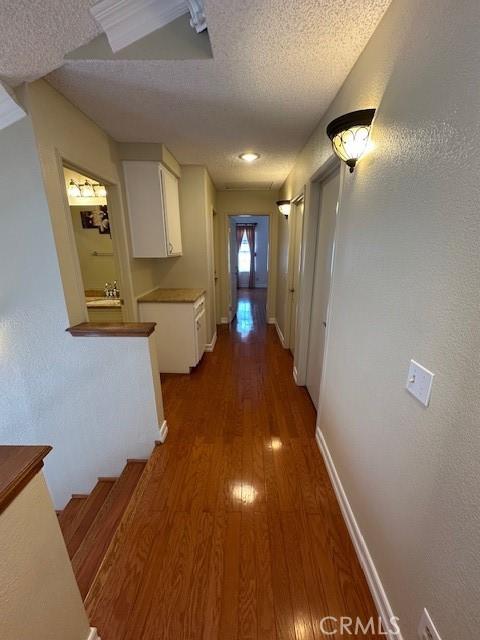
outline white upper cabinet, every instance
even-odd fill
[[[158,162],[132,161],[123,161],[132,243],[133,257],[142,258],[161,258],[178,256],[182,255],[181,229],[180,216],[178,179]]]

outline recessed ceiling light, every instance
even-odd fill
[[[246,162],[252,162],[257,160],[260,156],[261,155],[253,152],[246,152],[239,155],[240,159]]]

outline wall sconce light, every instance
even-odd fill
[[[287,220],[291,210],[291,201],[289,200],[280,200],[276,202],[276,203],[280,212],[280,213],[284,215]]]
[[[92,184],[87,180],[85,180],[85,183],[80,185],[80,190],[82,198],[83,197],[94,197],[95,193]]]
[[[366,150],[369,138],[371,124],[375,113],[375,109],[365,109],[356,111],[340,116],[328,124],[326,132],[332,143],[332,147],[336,155],[348,165],[351,173],[353,172],[357,162]]]
[[[107,195],[107,191],[105,186],[100,184],[94,184],[93,187],[95,197],[106,197]]]
[[[71,179],[67,188],[67,192],[70,197],[81,197],[81,193],[79,185],[72,179],[72,181]]]

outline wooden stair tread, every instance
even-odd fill
[[[102,480],[98,481],[91,493],[83,503],[83,507],[77,515],[70,528],[69,535],[64,537],[70,558],[72,558],[78,549],[83,540],[115,483],[117,479]]]
[[[87,496],[74,496],[70,500],[58,516],[58,519],[65,541],[70,534],[71,527],[77,516],[83,507],[84,502],[87,500]]]
[[[111,489],[72,559],[72,564],[81,595],[85,598],[105,554],[146,464],[144,461],[128,462],[122,473]]]

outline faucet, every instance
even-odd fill
[[[117,281],[115,280],[112,284],[108,282],[105,283],[104,291],[105,297],[109,297],[118,298],[120,294],[120,292],[117,285]]]

